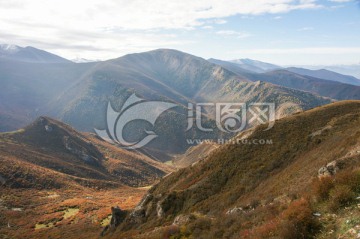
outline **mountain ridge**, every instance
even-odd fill
[[[71,63],[71,61],[56,55],[43,50],[38,49],[30,46],[25,47],[21,47],[16,45],[0,44],[0,58],[3,58],[18,61],[36,63]]]

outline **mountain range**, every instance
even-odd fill
[[[0,201],[0,234],[7,238],[147,238],[205,238],[319,238],[355,238],[360,216],[358,209],[360,154],[360,87],[356,78],[325,70],[316,71],[300,68],[285,68],[273,64],[247,59],[228,61],[203,58],[172,49],[161,49],[128,55],[105,61],[76,63],[36,48],[0,45],[0,132]],[[275,103],[275,117],[269,122],[248,124],[242,132],[222,132],[219,127],[227,124],[215,116],[216,108],[207,106],[201,113],[201,125],[213,131],[207,132],[195,127],[187,127],[189,122],[194,122],[192,107],[205,102],[213,106],[217,103]],[[94,132],[95,128],[109,135],[120,132],[123,138],[135,141],[149,134],[159,136],[141,149],[127,149],[113,141],[99,137]],[[164,112],[158,107],[145,107],[136,111],[136,121],[121,123],[121,132],[117,127],[126,111],[134,104],[154,103],[165,102],[173,107]],[[154,111],[161,113],[152,125],[146,122]],[[249,114],[242,119],[251,121]]]
[[[172,102],[180,106],[159,118],[159,124],[163,127],[156,129],[165,137],[159,137],[148,147],[170,153],[177,153],[184,152],[188,147],[185,139],[190,137],[211,138],[217,137],[218,133],[208,134],[194,130],[184,133],[187,120],[187,104],[201,102],[274,102],[277,106],[277,112],[278,118],[299,111],[311,108],[331,102],[330,98],[339,99],[345,98],[342,94],[352,93],[345,97],[357,99],[357,90],[347,85],[337,91],[322,94],[323,98],[315,93],[319,92],[306,92],[307,88],[288,88],[288,85],[277,82],[266,82],[266,77],[257,77],[256,73],[241,74],[198,57],[175,50],[160,49],[148,52],[128,55],[108,61],[77,64],[71,62],[57,63],[33,63],[1,59],[0,70],[2,72],[1,89],[0,123],[2,131],[14,130],[25,125],[41,115],[48,115],[65,122],[82,131],[91,131],[95,128],[102,129],[106,127],[105,115],[108,102],[112,104],[114,110],[119,111],[121,106],[130,95],[135,93],[140,97],[147,100],[158,100]],[[204,116],[209,125],[215,125],[213,118],[210,113]],[[173,124],[174,118],[179,123]]]

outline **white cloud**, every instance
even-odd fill
[[[300,28],[296,31],[311,31],[315,29],[312,27],[302,27],[304,28]]]
[[[240,14],[241,15],[278,14],[301,9],[312,9],[322,7],[314,0],[210,0],[184,0],[180,1],[170,0],[76,0],[35,0],[15,0],[11,1],[5,0],[0,0],[0,41],[10,43],[28,45],[33,43],[34,46],[61,53],[66,57],[75,58],[69,54],[75,54],[77,49],[87,50],[85,58],[91,58],[93,54],[95,58],[103,58],[122,53],[124,48],[131,50],[140,50],[148,48],[165,47],[169,45],[188,43],[176,37],[151,31],[158,30],[191,29],[208,25],[213,24],[222,24],[227,22],[223,18]],[[238,37],[245,36],[238,33]]]
[[[341,3],[350,2],[354,0],[328,0],[331,2]]]
[[[234,36],[238,38],[246,38],[251,36],[252,35],[246,32],[241,32],[230,30],[220,30],[222,31],[217,31],[216,33],[217,35],[228,36]]]
[[[206,25],[201,28],[205,29],[213,29],[215,27],[208,25]]]
[[[303,54],[307,55],[326,54],[334,55],[341,54],[360,54],[360,47],[317,47],[319,48],[313,47],[315,48],[288,48],[284,49],[280,48],[260,49],[249,49],[237,50],[236,53],[247,54],[270,54],[274,55]]]

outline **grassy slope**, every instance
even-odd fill
[[[146,189],[138,187],[150,185],[173,169],[136,152],[126,151],[99,139],[93,135],[80,133],[67,125],[47,117],[41,117],[30,125],[18,131],[0,134],[0,176],[7,181],[0,185],[0,238],[96,238],[100,233],[110,213],[110,207],[118,205],[123,209],[131,209],[136,205],[144,194]],[[66,148],[64,141],[65,137],[69,138],[69,145],[72,149],[76,149],[83,153],[79,154]],[[76,211],[67,218],[66,211]],[[47,132],[44,125],[51,126],[52,130]],[[88,155],[91,161],[84,160],[84,154]]]
[[[258,127],[247,139],[271,139],[273,143],[269,145],[226,145],[216,151],[204,162],[200,162],[194,166],[176,172],[167,177],[148,192],[155,197],[143,207],[147,210],[145,221],[141,226],[143,232],[150,228],[172,222],[175,216],[180,214],[199,213],[208,217],[218,217],[232,207],[246,205],[254,201],[259,201],[265,204],[279,197],[289,198],[293,195],[301,195],[308,190],[309,186],[317,175],[318,169],[327,163],[348,156],[353,160],[353,167],[359,164],[359,154],[349,156],[349,153],[359,146],[360,136],[359,126],[360,122],[360,101],[345,101],[328,105],[288,117],[277,121],[273,129],[264,132],[265,126]],[[164,216],[160,218],[156,216],[156,205],[158,201],[163,206]],[[320,134],[312,137],[311,134],[325,128]],[[125,223],[122,228],[132,227],[132,223]],[[256,225],[253,220],[250,225]]]
[[[36,181],[40,187],[49,188],[55,187],[58,188],[67,183],[72,184],[75,182],[104,185],[105,184],[138,186],[151,184],[155,180],[171,171],[170,168],[139,153],[127,151],[98,139],[94,135],[80,133],[69,126],[55,120],[49,118],[41,117],[33,123],[22,130],[9,133],[4,133],[0,135],[1,144],[0,149],[1,169],[0,173],[4,178],[8,179],[8,185],[13,185],[13,187],[34,187]],[[52,129],[49,133],[44,127],[49,125]],[[38,173],[41,171],[45,173]],[[52,173],[54,177],[50,176]]]

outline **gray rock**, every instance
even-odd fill
[[[322,167],[318,170],[318,176],[321,177],[326,176],[330,176],[334,175],[338,172],[339,168],[337,165],[337,161],[333,161],[329,163],[326,166]]]
[[[120,207],[116,206],[118,207],[112,207],[111,210],[112,214],[110,222],[110,224],[104,228],[102,232],[101,231],[101,236],[103,236],[109,231],[113,230],[119,225],[123,222],[126,217],[127,213],[126,211],[120,209]]]
[[[157,212],[157,216],[160,218],[164,216],[164,211],[161,204],[161,202],[160,200],[157,204],[156,210]]]
[[[195,219],[195,216],[191,214],[189,215],[179,215],[174,219],[173,224],[174,225],[180,226],[183,225],[188,224],[191,220]]]
[[[244,211],[242,207],[234,207],[236,208],[229,209],[226,213],[226,215],[236,214],[243,213]]]

